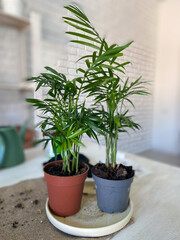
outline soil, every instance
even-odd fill
[[[108,167],[104,164],[103,163],[99,163],[95,165],[92,171],[95,176],[105,179],[114,180],[123,180],[128,179],[134,176],[135,172],[132,168],[132,166],[126,166],[122,164],[117,164],[114,169],[111,165]]]
[[[38,201],[37,199],[33,201],[33,204],[36,205],[39,203],[39,199]]]
[[[81,174],[85,172],[86,172],[87,168],[84,164],[83,162],[79,161],[78,168],[78,173],[75,172],[75,170],[70,173],[68,172],[64,172],[62,166],[62,162],[57,162],[56,164],[48,166],[45,168],[45,172],[51,175],[56,176],[73,176]],[[70,163],[70,167],[71,169],[71,165]]]
[[[79,161],[86,163],[89,167],[88,176],[88,178],[92,178],[92,171],[93,165],[91,164],[90,163],[88,158],[84,155],[80,153],[79,156]],[[56,161],[55,160],[55,157],[52,158],[48,161],[43,163],[43,167],[44,166],[49,163],[52,162]],[[61,154],[58,154],[57,156],[57,160],[62,160],[62,158]],[[73,157],[71,154],[71,158]]]
[[[13,229],[14,228],[17,228],[19,223],[17,222],[19,221],[14,221],[12,224]]]
[[[19,204],[15,205],[15,208],[18,208],[23,209],[24,207],[22,203],[17,203]]]

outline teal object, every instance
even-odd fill
[[[25,158],[24,156],[23,145],[24,137],[27,124],[27,122],[25,122],[21,129],[19,135],[17,131],[14,127],[8,126],[0,127],[0,168],[5,168],[9,167],[14,166],[23,162],[24,162]]]

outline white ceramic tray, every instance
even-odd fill
[[[55,227],[62,231],[71,235],[82,237],[98,237],[108,235],[113,233],[123,228],[130,220],[132,216],[133,212],[133,205],[131,201],[126,211],[122,213],[116,213],[110,214],[102,212],[97,206],[97,202],[95,192],[94,182],[90,181],[85,183],[84,191],[82,200],[81,209],[78,213],[72,216],[68,217],[60,217],[53,214],[50,209],[48,205],[48,200],[47,198],[45,209],[46,207],[46,213],[49,220]]]

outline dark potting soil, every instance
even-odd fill
[[[91,173],[93,166],[93,165],[89,163],[89,159],[84,155],[80,153],[79,156],[79,161],[86,163],[89,167],[88,176],[90,178],[92,178],[92,171]],[[55,157],[52,158],[48,161],[43,163],[43,167],[44,166],[47,164],[51,162],[54,162],[55,161]],[[61,154],[58,154],[57,156],[57,160],[62,160]]]
[[[85,165],[84,166],[83,162],[79,161],[78,169],[78,173],[75,172],[75,170],[70,173],[69,172],[65,172],[63,171],[62,162],[61,163],[57,162],[56,164],[49,166],[45,168],[45,172],[51,175],[56,176],[73,176],[78,175],[84,173],[87,169]],[[70,167],[71,169],[71,165],[70,163]]]
[[[124,166],[123,164],[119,164],[114,168],[111,166],[107,167],[106,165],[102,163],[97,163],[93,168],[93,174],[98,177],[105,179],[114,180],[123,180],[128,179],[134,176],[135,172],[132,168],[132,166]]]

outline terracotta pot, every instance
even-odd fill
[[[86,178],[88,173],[89,168],[87,164],[84,163],[87,169],[83,174],[72,176],[54,176],[47,173],[46,174],[46,169],[51,165],[62,162],[63,161],[55,161],[45,165],[44,170],[44,174],[47,185],[49,200],[49,206],[53,212],[57,215],[65,217],[70,216],[78,212],[80,209],[81,202],[84,184]]]

